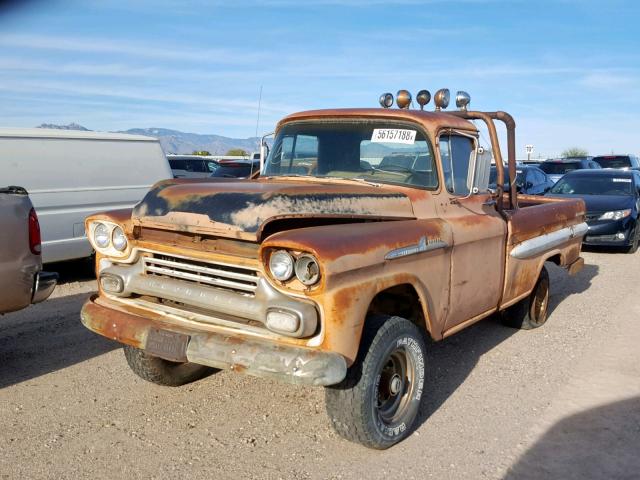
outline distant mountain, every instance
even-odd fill
[[[124,133],[149,136],[158,138],[165,153],[185,154],[189,154],[195,151],[207,151],[214,155],[221,155],[234,148],[240,148],[250,153],[258,150],[259,138],[236,139],[212,134],[196,134],[161,128],[135,128],[118,133]]]
[[[70,130],[87,131],[91,131],[90,130],[76,123],[71,123],[67,125],[60,125],[43,123],[35,128],[51,129]]]
[[[162,128],[134,128],[124,131],[117,132],[122,133],[141,135],[158,138],[165,153],[184,154],[189,154],[195,151],[207,151],[214,155],[222,155],[231,149],[239,148],[251,153],[258,150],[259,138],[238,139],[212,134],[197,134]],[[36,128],[43,128],[69,130],[92,131],[76,123],[71,123],[67,125],[60,125],[44,123]]]

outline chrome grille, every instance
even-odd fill
[[[252,294],[256,291],[258,283],[258,273],[253,269],[217,263],[213,263],[159,254],[153,254],[153,256],[143,256],[144,274],[162,276],[239,292]]]

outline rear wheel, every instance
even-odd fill
[[[350,368],[344,381],[326,389],[326,408],[335,430],[343,437],[371,448],[385,449],[400,441],[410,434],[418,414],[424,383],[426,349],[422,333],[415,324],[401,317],[378,316],[367,319],[357,360]]]
[[[526,298],[505,310],[502,315],[503,322],[510,327],[522,329],[533,329],[542,326],[547,320],[550,283],[547,269],[543,266],[538,279],[534,288],[530,295]]]
[[[168,386],[180,386],[202,378],[217,371],[216,369],[192,363],[179,363],[173,362],[151,355],[140,349],[128,345],[124,345],[124,354],[131,369],[140,377],[145,380],[159,385]]]

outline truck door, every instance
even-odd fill
[[[472,135],[465,132],[447,131],[439,135],[438,147],[443,169],[445,188],[439,198],[438,206],[440,217],[450,225],[453,233],[453,246],[451,254],[451,282],[449,308],[446,317],[444,331],[466,322],[495,309],[499,301],[503,285],[506,232],[506,223],[497,212],[489,192],[471,193],[469,183],[469,161],[477,146],[477,139]]]

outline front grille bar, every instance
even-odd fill
[[[225,288],[243,291],[252,293],[256,291],[258,279],[256,275],[242,273],[235,271],[212,267],[208,267],[194,263],[180,262],[179,259],[169,260],[163,258],[151,257],[143,257],[145,273],[164,275],[171,277],[210,285]],[[237,270],[237,267],[232,267]]]

